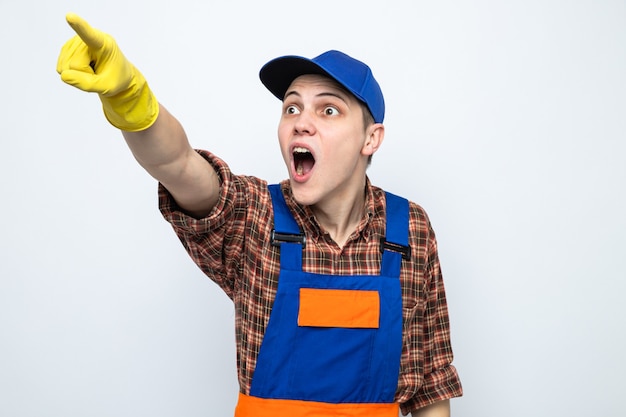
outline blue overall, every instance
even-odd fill
[[[387,214],[386,239],[381,241],[382,261],[380,275],[338,276],[307,273],[302,271],[302,256],[304,240],[298,237],[303,235],[287,206],[279,185],[270,185],[274,211],[275,233],[282,242],[272,244],[280,245],[280,272],[277,292],[268,324],[260,350],[251,385],[250,396],[263,399],[290,400],[330,404],[393,404],[397,386],[402,348],[402,295],[399,281],[402,256],[398,248],[405,250],[407,257],[409,221],[408,200],[386,193]],[[377,325],[356,328],[308,325],[299,324],[302,290],[321,290],[322,298],[325,290],[354,290],[374,294],[379,309]]]

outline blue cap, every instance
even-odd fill
[[[376,123],[383,123],[385,108],[383,95],[379,85],[373,76],[371,69],[366,64],[338,51],[330,50],[312,59],[296,56],[285,56],[274,59],[265,64],[260,71],[260,78],[263,84],[278,98],[282,101],[288,88],[297,77],[307,74],[318,74],[328,76],[336,81],[345,88],[368,107]]]

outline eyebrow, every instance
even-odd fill
[[[341,94],[332,92],[323,92],[321,93],[316,95],[316,97],[324,97],[328,96],[337,98],[341,100],[345,103],[348,104],[348,100],[346,100],[346,97]],[[300,93],[299,93],[295,90],[291,90],[286,93],[283,99],[283,101],[290,96],[294,95],[298,97],[301,97]]]

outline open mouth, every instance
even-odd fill
[[[300,147],[296,147],[293,151],[293,157],[295,170],[298,175],[304,175],[311,171],[315,163],[315,159],[313,155],[310,151],[305,148]]]

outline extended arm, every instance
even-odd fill
[[[67,21],[77,34],[64,45],[59,56],[57,69],[63,81],[84,91],[97,93],[102,102],[104,114],[110,123],[121,130],[127,143],[140,165],[165,186],[181,208],[197,218],[208,214],[217,201],[219,190],[219,181],[217,175],[209,163],[197,154],[191,147],[180,123],[164,108],[158,103],[143,76],[124,56],[112,37],[92,27],[77,15],[67,14]]]

